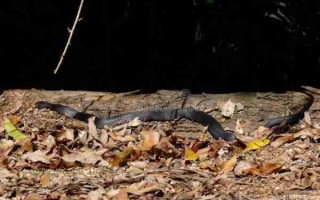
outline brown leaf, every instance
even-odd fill
[[[100,200],[100,199],[102,200],[104,196],[104,195],[106,192],[103,188],[99,188],[99,189],[89,192],[86,199],[91,200]]]
[[[4,168],[0,168],[0,175],[1,179],[10,178],[17,178],[17,176],[6,169]]]
[[[247,174],[260,176],[261,174],[260,170],[256,168],[248,168],[250,169],[245,169],[243,170],[243,174]]]
[[[278,138],[271,143],[271,146],[276,147],[280,147],[282,145],[286,143],[291,142],[295,139],[294,138],[292,134],[284,136]]]
[[[74,130],[72,129],[67,129],[63,131],[57,133],[57,141],[73,141],[75,137],[74,136]]]
[[[36,162],[41,162],[45,164],[50,164],[50,159],[54,156],[52,155],[47,155],[47,152],[45,151],[38,150],[34,152],[28,152],[23,155],[22,156],[21,158],[25,160],[28,160],[35,163]]]
[[[247,174],[247,171],[245,170],[251,169],[255,167],[255,164],[253,162],[245,161],[240,161],[235,167],[234,171],[235,175],[238,175]]]
[[[311,129],[307,128],[306,129],[302,129],[302,130],[298,132],[293,134],[293,137],[296,138],[301,138],[299,137],[306,138],[308,135],[308,137],[313,138],[314,135]]]
[[[128,148],[121,152],[110,161],[110,164],[114,166],[119,166],[123,164],[129,157],[132,153],[133,152],[133,148],[132,147],[128,147]]]
[[[19,122],[20,122],[21,118],[21,116],[14,115],[10,115],[9,117],[8,115],[8,118],[11,122],[14,126],[15,125]]]
[[[158,150],[159,150],[165,154],[173,156],[180,156],[181,154],[181,153],[174,145],[169,142],[168,138],[164,137],[161,137],[160,142],[154,147]]]
[[[207,159],[207,158],[209,154],[210,149],[211,151],[211,147],[205,147],[207,148],[203,148],[197,151],[197,153],[199,156],[199,160],[201,161]]]
[[[145,187],[142,187],[145,185],[145,181],[141,181],[140,183],[135,183],[130,185],[126,190],[127,192],[132,194],[139,195],[139,196],[149,192],[156,191],[158,191],[162,189],[157,185],[153,185]]]
[[[5,126],[4,128],[5,125],[3,120],[3,116],[0,115],[0,132],[4,132],[5,130]]]
[[[47,151],[51,151],[53,147],[57,146],[56,145],[56,141],[55,139],[52,135],[48,135],[45,140],[41,142],[41,145],[44,146]]]
[[[109,133],[104,129],[102,129],[101,132],[99,140],[105,147],[108,143],[109,137]]]
[[[151,150],[154,146],[158,144],[160,140],[160,135],[157,131],[153,130],[147,130],[149,131],[144,130],[140,132],[140,134],[142,137],[142,141],[141,145],[142,149],[140,150]]]
[[[0,142],[0,155],[3,156],[7,156],[10,152],[11,150],[14,146],[14,142],[12,140],[2,139]]]
[[[15,142],[15,146],[20,146],[19,151],[18,149],[17,153],[22,154],[25,152],[28,152],[33,150],[33,146],[32,139],[31,137],[27,137],[27,138],[22,139]]]
[[[120,191],[120,189],[112,189],[108,191],[107,194],[108,197],[111,198],[115,197]]]
[[[129,200],[128,194],[126,190],[122,189],[123,190],[120,190],[118,194],[113,197],[113,200]]]
[[[262,126],[259,126],[257,130],[254,131],[254,136],[255,138],[259,138],[268,137],[268,134],[269,136],[272,132],[272,129]]]
[[[99,137],[95,123],[95,117],[90,117],[88,120],[88,129],[89,129],[88,131],[89,135],[93,137],[94,139],[98,140],[99,138]]]
[[[67,163],[72,164],[76,162],[80,162],[81,164],[86,166],[89,165],[93,165],[97,163],[97,162],[102,160],[102,157],[95,152],[90,149],[85,149],[85,151],[83,152],[77,152],[68,154],[63,156],[62,159],[65,163]]]
[[[44,198],[42,198],[39,194],[33,193],[29,193],[24,200],[44,200]]]
[[[51,181],[51,174],[46,172],[47,173],[45,173],[40,177],[40,181],[39,181],[41,185],[41,186],[46,187],[50,185]]]
[[[266,163],[262,163],[259,167],[260,172],[264,174],[269,174],[267,175],[278,172],[282,167],[282,165],[278,164],[270,163],[264,162]]]
[[[153,169],[158,167],[162,164],[160,163],[155,162],[141,161],[135,161],[133,162],[132,162],[127,163],[131,166],[136,167],[134,168],[147,169]]]
[[[223,163],[221,167],[221,172],[226,173],[231,172],[233,169],[237,161],[237,155],[232,156],[229,160],[228,160],[224,162]]]
[[[116,131],[112,131],[109,135],[112,139],[117,140],[123,142],[128,142],[137,140],[135,139],[136,138],[131,135],[124,135],[125,130],[124,130],[120,132]]]

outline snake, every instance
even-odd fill
[[[217,120],[207,113],[193,108],[160,109],[147,110],[131,112],[108,118],[109,117],[96,117],[95,115],[79,111],[67,106],[59,104],[52,103],[45,101],[38,101],[35,105],[36,108],[41,109],[48,109],[59,113],[71,118],[79,120],[84,122],[88,122],[88,119],[95,116],[95,120],[94,122],[97,128],[101,129],[105,127],[115,127],[115,126],[127,123],[137,118],[143,122],[160,121],[167,121],[178,120],[183,118],[200,124],[204,126],[207,126],[207,130],[212,137],[216,139],[221,139],[227,141],[235,141],[237,140],[236,136],[232,133],[228,131],[224,130],[222,126]],[[268,121],[264,126],[268,128],[272,128],[278,126],[282,124],[293,125],[299,122],[304,116],[304,112],[308,110],[311,106],[313,102],[314,98],[311,94],[305,92],[309,97],[309,99],[298,112],[290,115],[279,117],[274,118]]]

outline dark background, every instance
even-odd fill
[[[193,92],[216,92],[286,90],[296,89],[301,85],[320,87],[319,46],[320,0],[289,0],[285,1],[255,0],[242,1],[238,0],[125,0],[87,0],[84,5],[82,15],[83,19],[79,23],[63,64],[57,75],[53,75],[53,71],[57,64],[68,37],[67,27],[71,27],[81,0],[10,0],[0,2],[0,16],[1,34],[0,41],[1,89],[24,88],[79,90],[95,90],[119,92],[140,89],[145,92],[152,92],[159,89],[179,89],[188,88]]]

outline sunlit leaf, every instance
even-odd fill
[[[4,127],[6,131],[7,135],[8,136],[12,137],[15,140],[20,140],[28,137],[28,136],[19,131],[11,122],[8,118],[5,117],[3,120],[4,122]]]
[[[187,148],[185,150],[185,160],[192,161],[194,161],[198,159],[199,158],[199,154],[192,151],[191,149]]]
[[[252,150],[257,150],[269,144],[270,142],[270,140],[269,139],[265,139],[261,138],[263,139],[254,139],[247,143],[247,145],[243,152],[245,153]]]

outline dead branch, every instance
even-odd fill
[[[73,24],[73,26],[71,30],[69,30],[69,37],[64,49],[64,50],[61,56],[58,64],[54,71],[54,74],[57,74],[57,72],[59,69],[62,63],[68,48],[71,43],[71,41],[74,31],[79,20],[80,15],[84,1],[85,0],[81,0],[78,10],[75,20]]]

